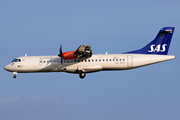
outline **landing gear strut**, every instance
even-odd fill
[[[80,71],[79,76],[82,80],[86,75],[87,74],[82,71]]]
[[[14,76],[13,77],[15,80],[17,72],[13,72]]]

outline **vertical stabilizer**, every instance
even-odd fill
[[[154,40],[152,41],[144,47],[141,49],[137,50],[124,53],[125,54],[151,54],[166,55],[168,54],[168,52],[170,45],[173,33],[175,28],[173,27],[165,27],[161,29]]]

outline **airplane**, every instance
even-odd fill
[[[76,51],[62,52],[62,45],[60,45],[59,55],[49,56],[28,56],[26,55],[22,57],[18,57],[16,58],[10,63],[4,67],[4,69],[14,74],[13,78],[16,78],[16,74],[19,73],[25,73],[46,72],[63,72],[79,74],[79,76],[82,80],[86,75],[86,73],[98,72],[99,71],[121,70],[125,70],[132,69],[148,65],[165,61],[173,59],[175,59],[175,55],[168,55],[167,56],[170,45],[173,33],[175,28],[173,27],[165,27],[161,29],[160,30],[154,40],[153,40],[148,44],[144,47],[140,49],[120,54],[99,54],[93,55],[90,45],[80,45],[78,49]]]

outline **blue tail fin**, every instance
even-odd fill
[[[172,36],[175,28],[173,27],[165,27],[161,29],[154,40],[152,41],[151,42],[141,49],[137,50],[124,53],[125,54],[151,54],[166,55],[168,54],[168,52],[170,45]]]

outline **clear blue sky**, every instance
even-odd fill
[[[6,1],[0,0],[0,56],[1,54],[0,71],[1,76],[0,83],[0,120],[93,120],[170,120],[179,120],[180,116],[179,112],[180,108],[180,84],[179,69],[180,65],[179,61],[180,51],[180,17],[179,13],[180,9],[180,0],[151,0],[147,1],[141,0],[91,0],[87,1],[83,0],[72,0],[64,1],[53,0],[49,1],[45,0],[36,0],[26,1],[22,0],[12,1]],[[154,39],[160,28],[168,26],[176,27],[171,44],[169,54],[176,55],[176,59],[132,70],[122,71],[101,72],[88,74],[84,80],[81,80],[78,75],[65,73],[26,73],[18,74],[16,80],[12,79],[13,74],[4,70],[3,67],[16,57],[28,54],[28,56],[37,55],[57,55],[61,43],[64,51],[76,50],[80,44],[87,44],[91,45],[94,54],[115,53],[121,53],[137,49],[142,47]]]

